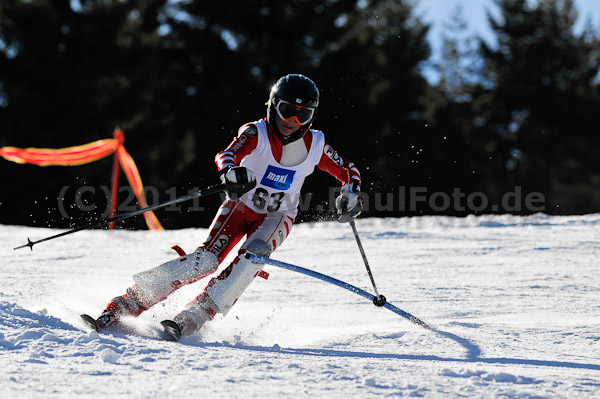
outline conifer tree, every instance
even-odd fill
[[[486,126],[505,142],[506,185],[523,185],[523,191],[539,191],[546,194],[548,212],[582,212],[597,211],[600,206],[600,165],[589,149],[598,146],[597,124],[595,115],[599,105],[597,76],[600,64],[600,44],[596,33],[590,25],[581,33],[576,32],[577,13],[572,0],[541,0],[532,5],[524,0],[497,0],[501,18],[488,17],[498,40],[497,47],[482,45],[482,51],[490,78],[495,84],[488,92],[485,114]]]

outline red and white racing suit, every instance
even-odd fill
[[[221,262],[246,233],[249,240],[261,225],[260,237],[271,246],[271,252],[275,250],[289,234],[296,215],[300,197],[300,190],[306,177],[312,173],[315,166],[337,178],[344,185],[351,184],[355,181],[360,182],[360,173],[356,167],[338,154],[325,140],[322,131],[311,130],[301,139],[284,146],[272,130],[265,119],[242,126],[239,130],[238,135],[229,146],[214,158],[219,170],[239,164],[251,170],[257,176],[257,186],[237,201],[228,200],[223,204],[211,226],[209,236],[202,246],[216,255]],[[263,225],[268,218],[270,227]]]
[[[294,223],[300,198],[300,190],[306,177],[314,171],[315,166],[335,177],[344,185],[360,182],[360,173],[353,163],[341,156],[325,141],[323,133],[317,130],[309,130],[303,138],[284,146],[281,141],[271,129],[265,118],[242,126],[233,142],[214,158],[219,170],[238,165],[246,167],[256,175],[257,186],[236,200],[228,199],[222,204],[211,225],[207,238],[191,257],[181,257],[152,270],[134,276],[136,284],[128,290],[126,295],[114,299],[106,309],[116,313],[136,315],[162,300],[179,287],[196,281],[215,271],[228,254],[243,237],[248,236],[234,261],[217,276],[211,279],[204,292],[194,299],[174,319],[182,328],[184,334],[193,333],[218,312],[226,314],[244,290],[260,272],[263,265],[252,263],[241,255],[247,251],[268,257],[288,236]],[[194,266],[196,273],[180,274],[173,282],[172,267],[181,267],[181,262]],[[158,283],[153,281],[165,274],[172,280]]]

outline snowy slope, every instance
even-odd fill
[[[600,398],[600,317],[599,290],[600,216],[558,217],[536,215],[528,217],[488,216],[462,218],[431,217],[357,220],[357,225],[379,289],[391,303],[436,327],[428,332],[385,309],[377,308],[357,295],[310,277],[269,266],[265,268],[271,275],[268,281],[257,278],[226,318],[218,317],[199,334],[176,343],[159,340],[159,320],[171,317],[204,287],[205,280],[182,289],[126,327],[137,334],[114,331],[101,335],[87,331],[77,316],[85,311],[96,316],[111,297],[121,294],[132,282],[131,275],[177,256],[169,247],[177,243],[190,252],[205,238],[205,228],[157,232],[137,231],[86,231],[17,251],[13,247],[57,233],[53,230],[0,225],[0,398],[80,398],[301,397],[367,397],[410,396],[425,397]],[[300,224],[272,258],[310,268],[373,292],[349,226],[332,223]]]

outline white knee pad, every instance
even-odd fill
[[[232,265],[231,272],[225,278],[221,275],[217,278],[212,279],[208,286],[205,290],[212,300],[217,308],[215,310],[225,315],[227,314],[240,296],[262,269],[264,264],[254,262],[248,259],[243,255],[239,255]]]
[[[260,239],[254,239],[254,240],[247,242],[242,245],[242,249],[244,249],[259,256],[265,257],[269,257],[273,250],[271,246],[265,241]]]
[[[145,306],[149,307],[164,299],[171,293],[182,286],[196,281],[214,272],[218,267],[219,261],[213,253],[202,250],[175,259],[149,270],[134,275],[133,278],[139,289],[138,293],[142,296],[141,300]]]

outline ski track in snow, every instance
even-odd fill
[[[127,320],[123,328],[100,334],[87,331],[78,314],[98,315],[108,301],[132,284],[132,275],[177,256],[170,248],[175,243],[191,252],[205,237],[206,228],[155,232],[141,231],[85,231],[14,252],[13,247],[55,234],[57,230],[0,225],[0,366],[0,397],[38,398],[108,398],[271,397],[413,397],[600,398],[600,306],[598,302],[600,237],[600,215],[552,217],[540,214],[525,217],[508,216],[432,217],[357,220],[357,227],[379,290],[391,303],[435,327],[434,332],[422,328],[343,289],[303,275],[266,265],[270,280],[256,279],[225,319],[219,315],[197,335],[183,338],[180,343],[163,341],[159,320],[171,317],[202,290],[208,279],[185,287],[137,319]],[[290,238],[271,257],[311,269],[373,292],[350,226],[328,223],[296,225]]]

